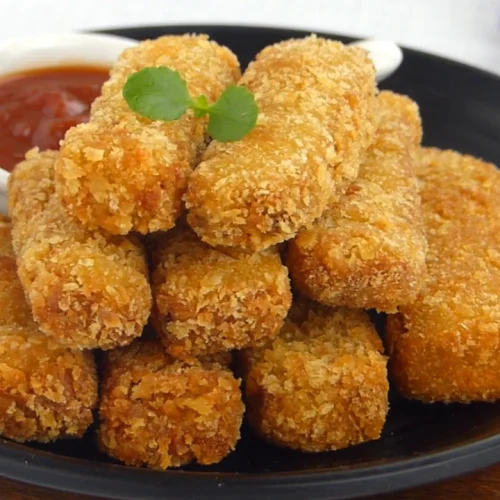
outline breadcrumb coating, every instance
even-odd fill
[[[268,346],[257,349],[248,349],[241,352],[244,374],[246,399],[249,421],[259,435],[276,445],[311,452],[335,450],[379,438],[385,421],[388,408],[388,385],[385,358],[381,341],[364,310],[334,309],[311,304],[292,307],[292,312],[279,336]]]
[[[273,248],[251,255],[241,252],[230,255],[205,244],[188,228],[179,227],[156,240],[153,256],[152,288],[155,305],[153,309],[153,326],[173,357],[186,358],[246,347],[262,345],[275,337],[282,325],[291,304],[291,294],[287,268],[283,266],[277,249]]]
[[[239,387],[240,383],[226,367],[214,361],[193,361],[186,363],[169,357],[160,341],[154,340],[145,342],[137,341],[127,347],[108,353],[103,381],[100,409],[101,424],[98,436],[101,447],[105,452],[129,465],[146,466],[158,469],[181,466],[195,460],[201,464],[217,463],[233,449],[238,439],[244,410]]]
[[[67,215],[54,191],[54,164],[58,153],[51,151],[40,153],[33,149],[27,155],[25,161],[17,165],[9,180],[9,211],[13,221],[13,243],[17,258],[19,276],[32,310],[34,318],[43,332],[56,338],[65,345],[72,348],[97,348],[108,349],[127,344],[140,335],[148,319],[152,303],[145,252],[139,242],[122,236],[113,236],[102,231],[88,231]]]
[[[398,305],[413,301],[422,285],[425,275],[425,260],[426,246],[419,195],[414,170],[415,156],[422,137],[421,122],[417,105],[405,96],[385,91],[379,94],[377,108],[379,126],[375,135],[375,141],[368,149],[358,177],[338,202],[331,203],[323,216],[309,229],[304,230],[289,244],[287,262],[294,284],[305,295],[327,305],[378,309],[387,312],[396,312]]]
[[[55,340],[41,334],[31,316],[31,312],[24,298],[21,284],[16,273],[16,264],[11,244],[10,225],[3,216],[0,221],[0,435],[19,442],[30,441],[47,442],[66,437],[81,437],[93,421],[92,410],[97,406],[97,375],[93,355],[89,352],[70,351]]]
[[[302,228],[321,216],[331,195],[343,191],[357,176],[361,154],[371,141],[373,133],[372,112],[375,101],[374,68],[365,51],[359,48],[345,46],[338,42],[310,36],[304,39],[289,40],[265,48],[249,66],[239,83],[254,93],[259,109],[258,125],[240,141],[225,143],[212,141],[205,153],[202,162],[190,178],[185,198],[189,223],[203,240],[214,246],[236,246],[251,251],[257,251],[291,238]]]
[[[447,402],[490,401],[500,399],[500,359],[498,355],[500,347],[500,211],[497,204],[500,199],[500,173],[493,165],[453,151],[423,148],[416,168],[421,190],[424,221],[429,247],[427,258],[428,277],[415,302],[400,308],[400,314],[389,318],[387,326],[387,341],[390,354],[390,372],[397,387],[403,395],[426,402],[442,401]]]
[[[7,218],[0,216],[0,327],[9,326],[29,327],[35,325],[32,317],[31,310],[25,299],[24,291],[18,279],[16,262],[11,239],[11,225]]]
[[[122,95],[123,87],[129,75],[145,67],[164,66],[179,72],[192,96],[206,95],[211,102],[216,101],[225,88],[239,79],[240,73],[238,59],[230,50],[208,39],[208,35],[185,35],[181,36],[166,36],[142,42],[138,46],[125,50],[111,71],[109,81],[102,87],[102,95],[92,105],[90,122],[74,127],[67,132],[61,146],[61,156],[56,165],[56,182],[57,190],[65,206],[71,214],[89,228],[103,228],[114,234],[126,234],[132,231],[146,233],[172,228],[180,212],[187,179],[205,145],[206,119],[196,119],[191,110],[174,122],[152,121],[138,115],[129,109]]]

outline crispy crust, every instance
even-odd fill
[[[35,150],[28,153],[25,161],[16,166],[9,183],[9,209],[13,222],[13,241],[19,267],[18,271],[35,319],[42,331],[55,337],[64,344],[73,348],[98,348],[107,349],[127,344],[142,333],[142,329],[147,322],[151,306],[151,293],[148,281],[145,253],[139,242],[125,237],[113,236],[101,231],[88,231],[71,219],[64,211],[54,191],[54,163],[57,157],[55,151],[39,153]]]
[[[159,341],[135,342],[131,345],[108,354],[103,381],[100,411],[101,424],[98,437],[102,449],[112,456],[130,465],[143,465],[159,469],[180,466],[194,460],[201,464],[217,463],[233,449],[239,437],[239,431],[244,410],[238,381],[227,368],[213,361],[193,361],[189,364],[171,359]]]
[[[340,200],[331,204],[321,219],[310,229],[303,230],[289,245],[287,263],[294,283],[301,292],[322,303],[334,306],[373,308],[387,312],[395,312],[398,305],[413,301],[424,281],[426,244],[421,213],[420,200],[414,172],[414,160],[422,135],[420,118],[417,105],[407,97],[385,91],[380,93],[378,100],[378,113],[379,125],[374,142],[367,151],[359,176]]]
[[[11,225],[6,218],[2,217],[0,220],[0,327],[5,326],[13,326],[26,327],[35,325],[32,317],[31,310],[25,299],[24,291],[18,279],[16,262],[11,239]]]
[[[371,119],[375,91],[373,66],[363,49],[345,46],[340,43],[312,36],[304,39],[290,40],[265,48],[245,72],[240,82],[254,92],[260,111],[257,127],[240,141],[229,143],[212,142],[205,153],[203,160],[190,179],[185,197],[189,223],[202,239],[212,245],[235,246],[257,251],[293,237],[298,230],[314,221],[322,214],[333,191],[340,192],[357,176],[360,156],[371,140],[373,129]]]
[[[216,100],[224,89],[239,78],[239,64],[235,55],[228,49],[208,40],[206,35],[186,35],[182,36],[166,36],[143,42],[123,53],[111,71],[110,80],[103,85],[102,94],[92,106],[90,123],[78,125],[67,132],[61,147],[61,156],[56,165],[56,179],[57,189],[64,204],[71,214],[89,228],[101,227],[115,234],[124,234],[134,231],[145,233],[172,228],[180,213],[182,197],[186,187],[187,178],[205,144],[206,120],[196,119],[191,111],[176,121],[167,123],[143,118],[131,111],[122,96],[123,86],[131,73],[148,66],[165,66],[178,71],[185,80],[192,96],[204,94],[212,101]]]
[[[292,308],[292,312],[280,334],[270,345],[259,349],[246,349],[240,354],[244,372],[245,390],[249,421],[261,436],[279,446],[313,452],[335,450],[379,438],[388,411],[388,385],[386,369],[386,358],[382,354],[382,344],[366,313],[362,310],[332,309],[310,304]]]
[[[282,325],[291,303],[291,295],[287,269],[281,263],[280,256],[275,248],[251,255],[240,253],[233,256],[203,244],[189,228],[180,227],[157,239],[153,253],[154,271],[152,275],[152,285],[154,302],[153,321],[156,331],[172,356],[184,358],[261,345],[275,337]]]
[[[93,421],[92,410],[97,406],[97,374],[92,353],[71,351],[55,340],[45,336],[38,329],[31,316],[30,310],[24,298],[21,284],[17,278],[15,261],[11,244],[10,225],[3,217],[0,221],[0,305],[0,435],[20,442],[33,441],[46,442],[66,437],[81,437]]]
[[[405,396],[428,402],[441,401],[450,402],[491,401],[500,399],[500,362],[498,354],[500,346],[500,212],[497,205],[500,195],[500,174],[494,165],[454,152],[426,148],[421,152],[417,170],[421,191],[424,220],[429,249],[427,258],[428,274],[424,287],[413,304],[401,307],[400,314],[389,318],[387,326],[387,340],[390,353],[390,366],[392,377],[398,388]]]

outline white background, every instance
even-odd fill
[[[500,74],[500,0],[250,0],[32,0],[0,0],[0,39],[36,34],[98,28],[154,24],[183,23],[232,23],[285,26],[327,31],[364,37],[373,36],[394,40],[404,45],[447,56]]]

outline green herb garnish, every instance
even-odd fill
[[[138,71],[129,76],[123,90],[123,96],[129,107],[135,112],[153,120],[171,121],[179,119],[188,109],[192,109],[196,117],[202,117],[208,114],[208,132],[212,138],[222,142],[235,141],[239,140],[247,134],[255,127],[258,114],[258,108],[252,93],[244,87],[233,85],[227,88],[215,103],[211,104],[204,95],[193,98],[189,95],[186,84],[178,72],[165,67],[149,67]]]

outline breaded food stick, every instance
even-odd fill
[[[195,460],[201,464],[217,463],[233,449],[238,439],[244,410],[238,381],[227,367],[215,361],[193,361],[189,364],[172,359],[158,340],[144,342],[138,341],[127,347],[111,352],[107,356],[102,384],[100,411],[101,424],[98,437],[101,448],[108,454],[129,465],[146,466],[158,469],[181,466]]]
[[[239,78],[240,74],[238,59],[230,50],[208,39],[207,35],[184,35],[180,36],[166,36],[142,42],[136,47],[125,50],[111,71],[109,81],[102,87],[102,95],[92,104],[90,123],[76,126],[68,131],[61,146],[61,155],[56,167],[57,190],[67,210],[84,225],[92,229],[103,228],[114,234],[124,234],[134,231],[146,233],[172,228],[180,212],[187,179],[205,145],[206,119],[197,119],[191,110],[174,122],[152,121],[138,115],[129,109],[122,95],[123,87],[129,75],[145,67],[164,66],[179,72],[192,96],[206,95],[210,101],[215,101],[225,89]]]
[[[249,421],[259,435],[274,444],[288,448],[311,452],[335,450],[379,438],[385,421],[388,408],[388,384],[385,358],[381,341],[364,310],[334,309],[311,304],[292,305],[292,312],[280,334],[271,344],[262,348],[245,350],[240,353],[243,368]]]
[[[417,105],[407,97],[385,91],[380,93],[377,104],[379,124],[374,143],[368,149],[358,177],[339,201],[330,204],[324,215],[309,229],[303,230],[289,245],[287,263],[294,283],[302,293],[322,303],[334,306],[372,308],[387,312],[395,312],[398,305],[413,301],[424,280],[426,243],[421,213],[420,200],[414,172],[414,159],[421,140],[421,123]]]
[[[255,252],[293,237],[299,230],[321,216],[331,196],[344,190],[357,176],[361,154],[371,141],[373,133],[372,110],[375,100],[374,68],[365,51],[359,48],[345,46],[338,42],[310,36],[304,39],[289,40],[265,48],[249,66],[239,83],[253,92],[260,111],[257,126],[240,141],[228,143],[212,142],[204,155],[203,160],[190,179],[185,197],[189,223],[202,239],[212,245],[234,246]]]
[[[93,355],[89,352],[70,351],[55,340],[41,333],[32,319],[30,309],[24,298],[21,284],[17,278],[15,258],[11,245],[10,224],[2,217],[0,224],[0,435],[19,442],[30,441],[47,442],[66,437],[81,437],[93,421],[92,410],[97,406],[97,375]]]
[[[240,252],[226,253],[213,248],[202,242],[189,228],[179,227],[160,238],[154,243],[152,285],[154,302],[153,315],[155,329],[172,356],[183,358],[206,355],[228,350],[261,345],[273,339],[280,329],[291,305],[291,294],[287,268],[282,265],[277,249],[273,248],[251,255]]]
[[[66,214],[54,189],[54,165],[58,153],[50,151],[41,153],[33,150],[27,153],[25,161],[17,165],[9,180],[9,210],[13,223],[13,242],[19,268],[19,276],[32,310],[34,318],[43,332],[56,338],[63,344],[72,348],[97,348],[108,349],[129,343],[141,333],[148,319],[151,307],[151,292],[148,280],[145,252],[139,242],[122,236],[114,236],[102,231],[88,231]]]
[[[25,299],[24,291],[18,279],[15,255],[12,247],[11,232],[11,225],[7,218],[0,214],[0,327],[10,327],[14,326],[25,327],[30,327],[36,325],[32,317],[31,310]]]
[[[429,247],[427,259],[428,275],[423,288],[414,302],[400,308],[400,314],[389,317],[386,336],[390,355],[390,371],[398,390],[407,397],[427,402],[443,401],[448,402],[490,401],[500,399],[500,359],[498,355],[500,343],[500,174],[495,166],[456,152],[424,148],[421,153],[417,168],[417,173],[421,190],[423,215]]]

